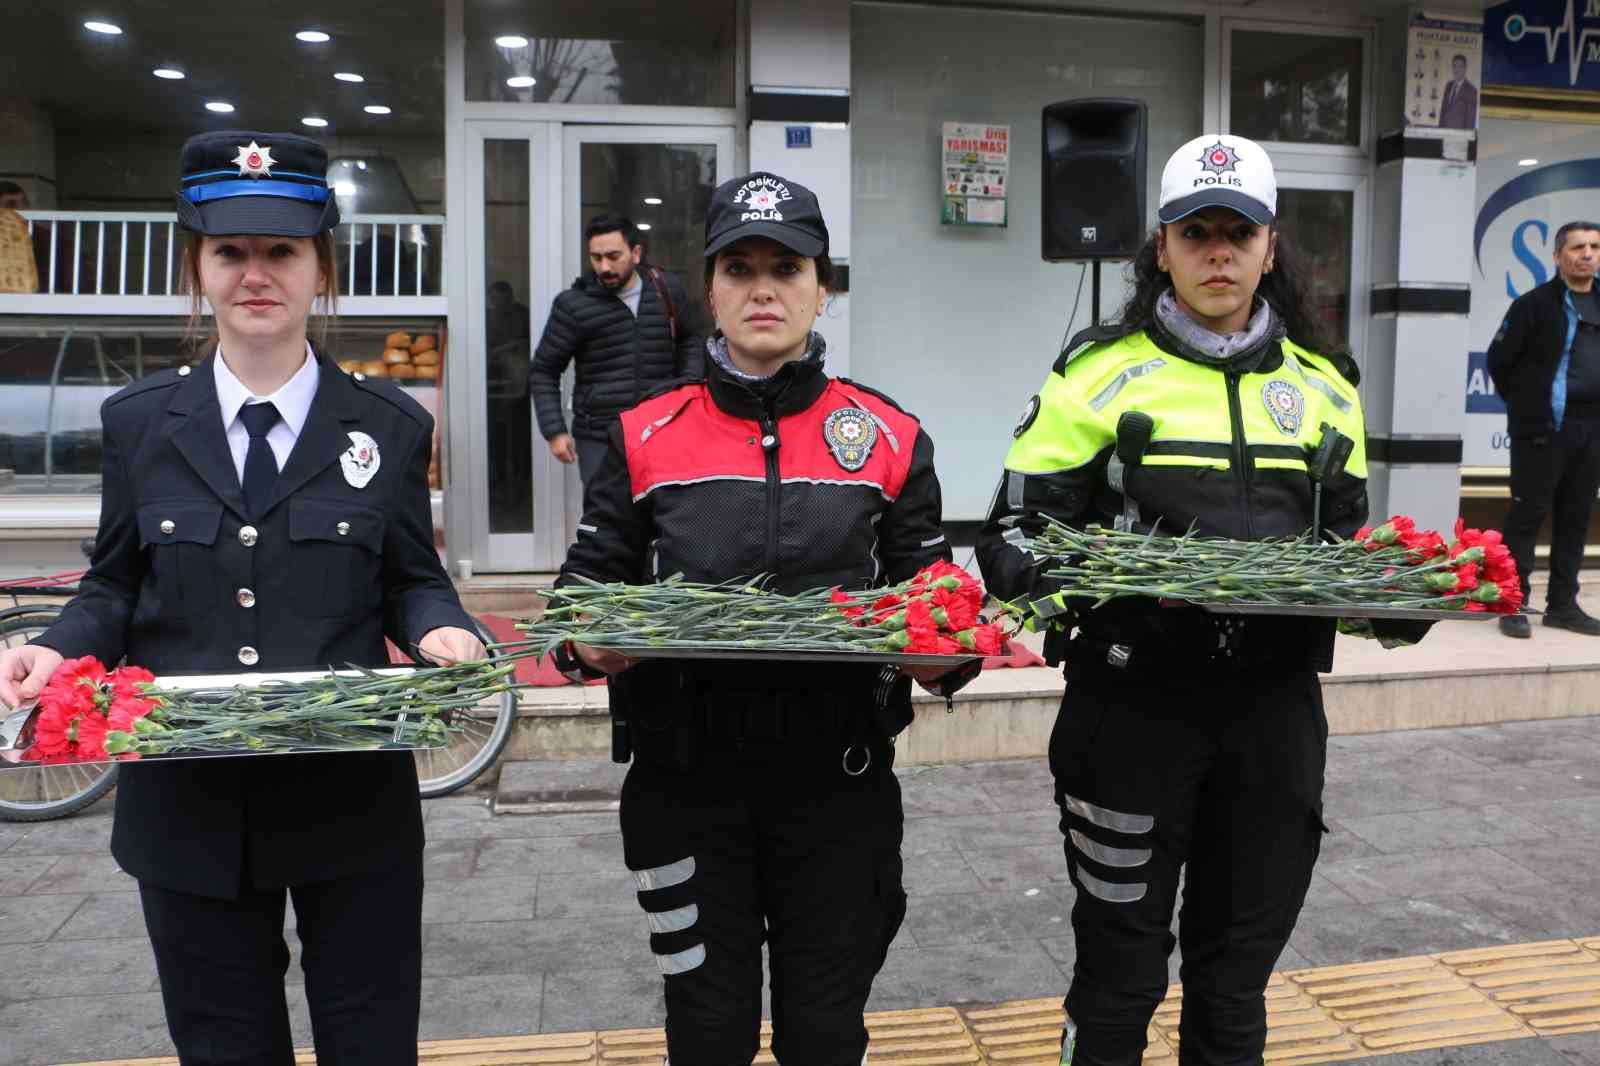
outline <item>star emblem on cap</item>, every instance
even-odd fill
[[[1219,141],[1204,149],[1200,161],[1204,169],[1213,173],[1221,174],[1234,170],[1239,161],[1239,157],[1232,148]]]
[[[231,162],[239,167],[239,176],[248,176],[253,178],[270,177],[270,168],[278,162],[272,158],[270,147],[259,146],[253,139],[248,146],[238,146],[238,154]]]

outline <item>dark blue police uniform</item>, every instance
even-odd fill
[[[426,477],[434,423],[428,413],[393,384],[347,376],[320,353],[318,386],[305,423],[263,506],[247,507],[226,438],[211,361],[150,376],[105,402],[102,512],[91,570],[57,624],[37,641],[67,656],[94,655],[109,664],[124,658],[159,675],[386,665],[385,635],[407,648],[437,626],[471,629],[434,547]],[[112,845],[116,859],[140,884],[172,1035],[184,1064],[289,1063],[293,1058],[282,982],[289,958],[282,936],[286,889],[294,898],[319,1063],[415,1063],[419,992],[423,830],[414,763],[409,753],[373,753],[125,764],[120,772]],[[269,139],[286,169],[323,174],[320,146],[292,135],[223,134],[193,139],[185,149],[186,174],[218,152]],[[348,477],[340,457],[352,448],[354,432],[378,443],[378,469],[366,480]],[[285,197],[297,210],[323,210],[318,202]]]

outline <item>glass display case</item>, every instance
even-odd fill
[[[134,381],[159,371],[203,359],[212,347],[203,329],[192,343],[188,322],[181,318],[17,317],[0,317],[0,497],[24,495],[92,495],[100,493],[101,455],[100,407],[104,400]],[[393,379],[435,416],[434,460],[430,468],[430,487],[441,490],[439,456],[440,386],[447,347],[443,318],[425,317],[346,318],[329,322],[324,336],[314,318],[311,339],[346,369]]]

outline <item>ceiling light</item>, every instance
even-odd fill
[[[376,115],[386,115],[391,114],[391,108],[384,105],[373,104],[364,106],[364,111],[369,114]]]
[[[531,76],[514,76],[507,79],[506,83],[509,87],[516,88],[527,88],[536,85],[536,79]]]
[[[337,80],[350,83],[363,83],[365,80],[364,76],[356,73],[346,72],[337,72],[332,76]]]
[[[308,127],[317,128],[325,128],[328,124],[328,120],[320,117],[308,116],[301,119],[302,124]]]
[[[230,103],[219,101],[207,101],[204,106],[209,111],[222,114],[231,113],[235,110],[234,106]]]
[[[664,201],[658,197],[646,197],[643,201],[644,204],[652,206],[660,206]]]
[[[173,68],[157,68],[152,71],[153,75],[159,78],[169,80],[183,80],[186,76],[183,71]]]
[[[346,196],[354,196],[357,192],[357,186],[352,182],[345,181],[335,183],[332,188],[337,195]]]
[[[1539,160],[1535,158],[1526,158],[1518,161],[1517,165],[1520,167],[1530,167],[1538,164]]]
[[[649,223],[637,223],[636,228],[641,231],[648,231],[652,229],[652,225]]]
[[[86,21],[83,24],[86,29],[96,33],[108,35],[120,35],[124,31],[118,26],[109,22],[97,21]]]
[[[516,49],[527,47],[530,41],[524,36],[512,34],[495,37],[495,44],[500,47]]]
[[[330,35],[323,31],[311,30],[302,30],[295,34],[296,38],[301,41],[307,43],[324,43],[330,40]]]

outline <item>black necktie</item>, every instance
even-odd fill
[[[244,500],[252,518],[259,518],[267,505],[278,473],[277,463],[266,436],[279,420],[279,413],[274,405],[270,403],[248,404],[240,409],[239,416],[250,437],[243,469],[242,486]]]

